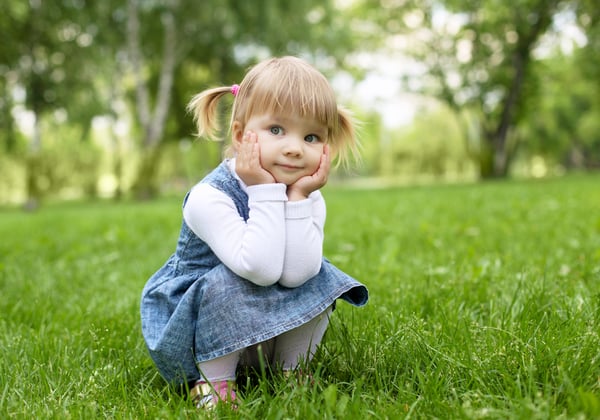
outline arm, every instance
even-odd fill
[[[236,274],[260,286],[266,286],[276,283],[281,276],[284,261],[285,237],[284,204],[287,200],[285,184],[264,184],[247,187],[250,211],[248,220],[244,221],[238,213],[234,203],[226,194],[207,184],[198,184],[192,189],[183,210],[184,220],[193,232],[208,244],[219,259]]]
[[[321,267],[323,254],[323,232],[326,215],[326,206],[320,191],[315,191],[309,195],[308,199],[286,203],[285,208],[286,236],[283,272],[279,283],[283,286],[292,288],[300,286],[318,273]]]
[[[319,272],[322,262],[323,231],[326,213],[325,203],[319,189],[326,184],[330,168],[330,162],[329,145],[324,145],[319,167],[315,173],[301,178],[287,188],[288,201],[286,205],[286,246],[283,272],[280,284],[286,287],[299,287]]]

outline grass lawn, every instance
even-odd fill
[[[214,415],[231,418],[487,418],[600,418],[600,175],[589,175],[550,180],[371,190],[327,188],[328,214],[324,252],[334,263],[368,285],[372,298],[365,308],[339,303],[322,347],[311,365],[315,378],[314,384],[295,386],[284,378],[260,379],[255,386],[242,386],[238,412],[221,406]],[[180,223],[180,198],[146,203],[75,203],[47,206],[32,215],[9,209],[0,210],[0,418],[193,418],[199,415],[188,401],[165,385],[156,372],[146,352],[140,331],[139,297],[145,281],[173,251]]]

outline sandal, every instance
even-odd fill
[[[222,401],[228,403],[234,403],[236,398],[235,385],[235,381],[229,381],[225,380],[212,383],[198,380],[193,388],[191,388],[189,394],[197,408],[207,409],[208,410],[214,409],[219,401]]]

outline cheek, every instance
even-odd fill
[[[272,154],[272,147],[270,147],[269,143],[261,140],[260,136],[258,137],[259,155],[261,163],[265,161],[270,159]]]
[[[312,170],[316,171],[320,165],[321,157],[323,153],[323,149],[322,147],[320,148],[315,148],[315,149],[311,151],[311,161],[310,165]]]

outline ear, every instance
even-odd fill
[[[238,150],[240,144],[241,144],[243,137],[244,134],[243,129],[244,128],[241,122],[236,120],[232,124],[231,128],[232,144],[234,150]]]

